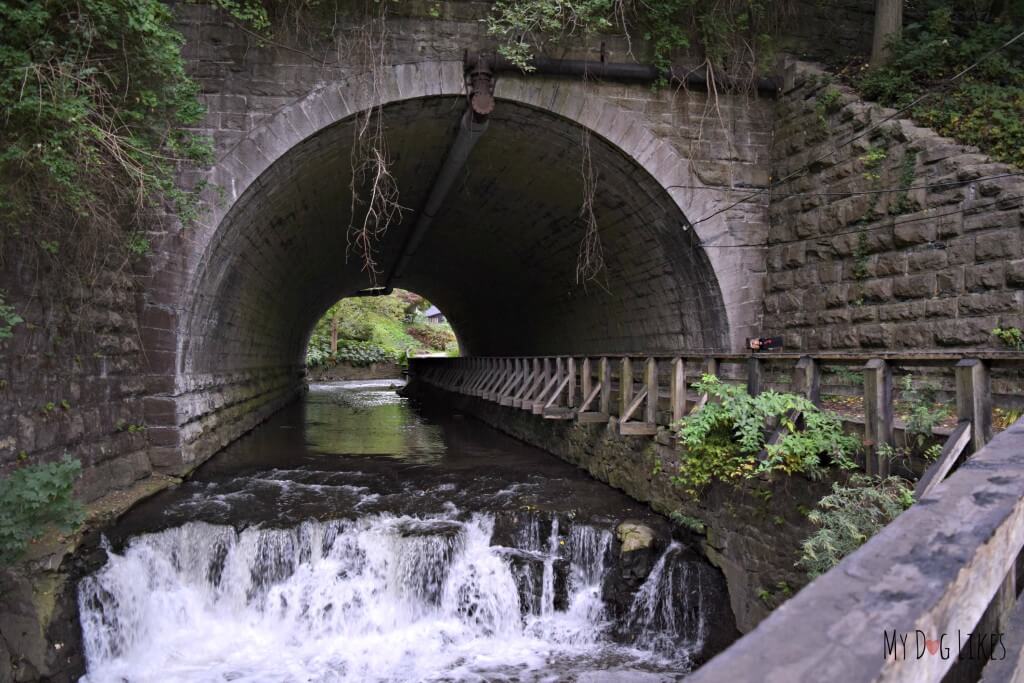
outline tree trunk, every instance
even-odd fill
[[[890,42],[899,38],[902,30],[903,20],[903,0],[876,0],[872,55],[871,56],[871,66],[877,67],[886,65],[891,57]]]
[[[337,353],[338,345],[339,312],[335,312],[332,318],[331,327],[331,354],[334,355]]]

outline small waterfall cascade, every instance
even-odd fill
[[[703,649],[708,633],[708,629],[701,578],[701,574],[706,568],[700,563],[674,561],[683,547],[674,541],[661,555],[644,583],[634,596],[627,618],[626,630],[633,635],[634,643],[642,648],[658,652],[685,652],[689,657]]]
[[[610,569],[610,531],[556,516],[522,515],[506,545],[494,544],[494,515],[411,517],[381,513],[350,520],[305,522],[291,529],[245,528],[196,522],[132,538],[121,552],[108,551],[108,564],[79,584],[79,605],[88,670],[83,682],[130,681],[523,681],[574,680],[578,671],[685,671],[708,626],[702,621],[700,575],[688,565],[673,563],[679,545],[671,544],[635,596],[627,619],[633,642],[616,642],[602,598],[602,579]]]

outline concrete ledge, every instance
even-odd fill
[[[687,679],[691,683],[752,680],[790,683],[802,681],[939,681],[957,662],[960,638],[973,631],[1013,568],[1024,541],[1024,418],[997,437],[946,481],[830,572],[810,584],[746,636]],[[936,653],[917,657],[916,631],[941,642]],[[905,657],[901,646],[886,657],[883,634],[908,634]]]

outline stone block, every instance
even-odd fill
[[[980,265],[965,267],[965,287],[968,292],[974,292],[1002,288],[1005,278],[1005,265],[1002,261]]]
[[[893,279],[872,279],[864,282],[858,287],[853,290],[856,294],[855,298],[867,303],[877,303],[887,301],[892,298],[893,292]]]
[[[947,296],[953,294],[960,294],[964,289],[965,277],[963,268],[955,268],[936,273],[936,294],[939,296]]]
[[[978,262],[995,259],[1012,259],[1021,255],[1021,229],[1002,230],[989,232],[976,235],[975,240],[975,257]]]
[[[881,277],[899,275],[905,275],[907,271],[907,254],[903,252],[891,252],[878,255],[875,270],[877,276]]]
[[[1007,285],[1013,287],[1024,287],[1024,259],[1010,262],[1006,264]]]
[[[935,294],[936,286],[936,276],[933,274],[922,274],[896,278],[892,282],[892,296],[899,299],[931,298]]]
[[[997,292],[962,295],[958,300],[959,312],[961,316],[985,315],[1020,311],[1022,292]]]
[[[935,331],[936,343],[942,346],[950,346],[957,347],[984,344],[990,340],[990,331],[995,324],[995,320],[990,318],[962,318],[949,321],[936,326]]]
[[[930,242],[936,240],[936,229],[935,225],[925,221],[916,221],[903,224],[897,222],[894,227],[893,232],[894,246],[899,247],[913,246]]]
[[[890,341],[891,335],[886,326],[879,324],[871,324],[858,327],[858,338],[860,346],[866,348],[885,348],[891,346]]]
[[[910,253],[907,257],[907,265],[909,273],[938,270],[946,266],[947,262],[947,255],[944,250],[930,249]]]

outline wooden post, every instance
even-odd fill
[[[599,380],[601,384],[599,411],[606,415],[610,414],[611,394],[611,372],[609,359],[606,357],[601,357],[599,363]]]
[[[886,444],[893,445],[892,369],[883,359],[870,359],[864,368],[864,391],[865,439],[872,449],[866,460],[866,471],[868,475],[889,476],[889,461],[879,453],[880,447]]]
[[[820,405],[820,369],[813,357],[804,355],[800,357],[795,366],[792,382],[793,392],[804,396],[815,405]]]
[[[980,359],[963,359],[955,365],[956,381],[956,401],[959,420],[970,420],[972,425],[970,452],[978,452],[992,439],[992,404],[989,369]]]
[[[677,357],[672,360],[671,365],[670,397],[671,409],[671,420],[674,422],[682,418],[686,412],[686,384],[685,363],[683,359]]]
[[[567,394],[566,405],[569,409],[575,407],[576,403],[576,358],[571,356],[566,359],[567,371],[569,382],[567,388]]]
[[[748,358],[747,367],[747,391],[751,396],[755,396],[761,392],[762,378],[762,364],[759,358],[752,356]]]
[[[584,357],[581,364],[581,391],[584,402],[590,395],[592,390],[591,361],[589,357]]]
[[[657,407],[659,395],[658,390],[658,384],[657,361],[655,357],[648,357],[646,361],[645,374],[645,379],[647,394],[645,410],[645,422],[652,424],[656,424]]]
[[[627,356],[622,359],[619,382],[619,417],[625,415],[633,398],[633,377],[631,359]]]

